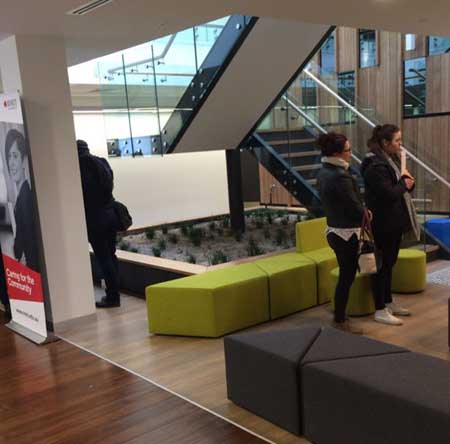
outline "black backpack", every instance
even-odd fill
[[[91,156],[97,167],[97,171],[99,175],[99,179],[100,185],[104,192],[112,195],[113,187],[113,172],[107,160],[103,158],[91,155]],[[118,201],[113,198],[113,207],[116,218],[116,222],[115,227],[118,232],[126,231],[132,225],[133,221],[128,209],[124,204]]]

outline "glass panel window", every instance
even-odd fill
[[[436,55],[450,52],[450,38],[447,38],[435,36],[429,36],[428,41],[428,51],[429,55]]]
[[[355,71],[349,71],[347,72],[338,73],[337,82],[337,91],[339,95],[349,103],[354,106],[355,102]],[[339,103],[339,122],[347,124],[354,122],[354,116],[353,112]]]
[[[422,58],[407,60],[404,63],[404,116],[413,116],[425,114],[426,110],[426,60],[423,56]]]
[[[333,32],[323,45],[320,52],[321,66],[324,73],[331,73],[336,70],[335,49],[335,33]]]
[[[408,51],[415,50],[416,48],[416,35],[414,34],[406,34],[405,37],[405,50]]]
[[[360,55],[359,60],[360,64],[360,68],[364,68],[374,66],[376,66],[377,62],[376,50],[376,31],[367,29],[360,29],[359,32],[359,49]]]

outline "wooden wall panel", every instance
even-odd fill
[[[276,205],[299,206],[300,204],[281,184],[278,180],[271,175],[262,165],[259,166],[260,180],[260,202],[263,204],[270,204],[270,190],[272,185],[276,185],[272,193],[272,199],[271,204]]]
[[[427,36],[416,35],[416,46],[415,50],[407,51],[405,49],[405,38],[403,33],[402,35],[402,54],[404,60],[412,59],[421,57],[425,57],[427,54]]]
[[[444,54],[427,57],[426,90],[426,113],[450,112],[450,77],[449,73],[450,69],[450,54]]]
[[[337,72],[353,71],[357,69],[357,65],[358,43],[357,39],[358,33],[357,29],[353,28],[339,27],[336,31],[336,42]]]
[[[379,32],[379,54],[380,62],[379,66],[360,69],[358,77],[358,96],[362,103],[367,103],[371,105],[370,108],[376,109],[378,115],[383,122],[391,122],[400,125],[402,116],[401,110],[402,106],[402,82],[401,35],[397,33],[387,32]]]
[[[450,171],[450,116],[442,116],[440,117],[434,117],[415,119],[406,119],[403,124],[404,140],[405,145],[417,153],[419,158],[449,181]],[[425,197],[431,200],[426,207],[428,211],[450,211],[450,193],[447,188],[431,177],[428,173],[424,173],[422,169],[411,167],[411,172],[415,175],[417,183],[417,189],[415,190],[414,197],[421,199]]]

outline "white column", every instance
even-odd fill
[[[92,279],[91,275],[79,169],[65,53],[64,38],[59,36],[15,35],[0,42],[0,69],[4,92],[20,91],[23,100],[31,153],[42,234],[51,308],[51,319],[57,331],[62,322],[93,314],[95,310]]]

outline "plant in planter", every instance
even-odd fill
[[[232,234],[234,234],[234,237],[237,242],[241,242],[242,241],[242,237],[243,235],[241,231],[236,231]]]
[[[289,217],[287,214],[285,217],[281,219],[281,223],[283,226],[287,226],[289,221]]]
[[[281,229],[278,229],[276,233],[276,244],[279,246],[283,244],[286,241],[287,237],[285,231]]]
[[[223,229],[229,228],[230,224],[230,219],[227,215],[226,217],[224,217],[221,224],[222,224],[222,228],[225,228]]]
[[[123,240],[118,244],[118,248],[119,250],[128,251],[130,250],[130,245],[127,241]]]
[[[197,259],[196,256],[195,256],[191,253],[187,252],[186,254],[186,258],[187,262],[192,264],[196,264]]]
[[[135,247],[131,247],[129,251],[133,253],[137,253],[140,251]]]
[[[263,228],[264,223],[262,218],[260,217],[258,217],[255,222],[256,227],[259,229]]]
[[[189,234],[190,228],[193,226],[185,224],[181,226],[181,232],[183,236],[188,236]]]
[[[264,254],[264,251],[252,237],[250,237],[248,241],[247,248],[247,252],[249,257]]]
[[[210,259],[211,265],[216,265],[218,264],[227,262],[228,260],[227,256],[225,255],[223,251],[219,250],[216,251],[215,250]]]
[[[148,240],[153,240],[155,236],[155,232],[154,228],[150,227],[145,230],[145,234]]]
[[[267,240],[271,238],[271,234],[270,230],[266,228],[267,229],[265,229],[263,234],[265,239],[267,239]]]
[[[269,225],[270,223],[270,226],[273,222],[273,216],[271,212],[269,211],[267,214],[266,218]]]
[[[217,228],[217,234],[218,236],[222,236],[224,235],[224,231],[223,228],[219,228],[221,227]]]
[[[165,236],[168,232],[168,227],[169,226],[165,225],[163,226],[162,227],[162,232]]]
[[[204,238],[204,233],[202,229],[198,228],[192,228],[189,233],[189,237],[194,246],[200,246],[201,244],[203,236]]]
[[[178,237],[176,233],[170,233],[168,237],[169,242],[173,244],[177,244],[178,242]]]
[[[157,244],[157,246],[160,251],[164,251],[166,248],[166,242],[164,238],[163,238],[159,239],[159,240]]]
[[[154,256],[157,257],[161,257],[161,250],[157,247],[152,247],[152,251]]]
[[[214,232],[215,231],[217,227],[215,222],[213,221],[209,223],[208,226],[208,227],[211,232]]]

